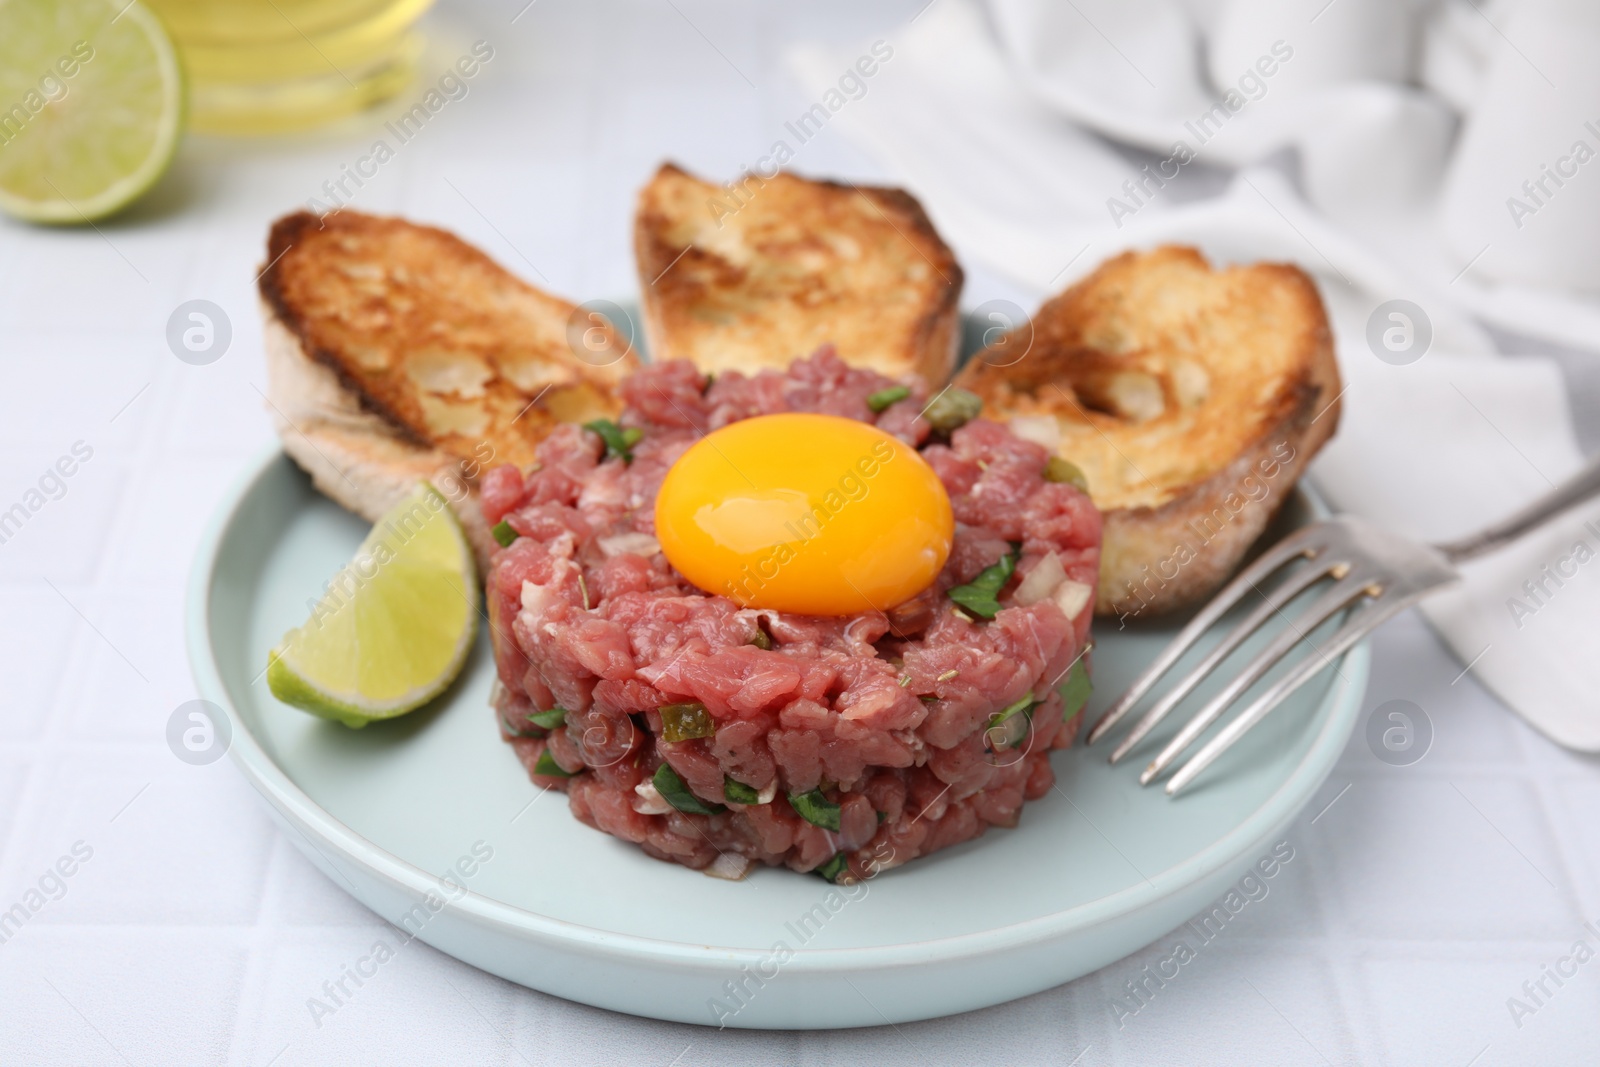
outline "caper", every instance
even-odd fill
[[[1085,475],[1076,465],[1058,456],[1052,456],[1048,461],[1043,472],[1044,481],[1071,484],[1081,491],[1087,493],[1088,485]]]
[[[978,416],[982,409],[982,400],[976,395],[960,388],[948,388],[934,398],[927,407],[922,416],[935,430],[944,433],[952,432]]]

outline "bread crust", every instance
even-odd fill
[[[580,320],[584,339],[599,342],[580,359],[572,340],[575,306],[524,283],[481,252],[444,230],[347,210],[320,218],[304,211],[281,218],[270,229],[266,266],[259,279],[268,375],[268,401],[286,452],[310,473],[319,490],[373,522],[426,479],[451,502],[482,565],[494,547],[474,491],[481,472],[499,463],[531,464],[537,443],[559,423],[613,415],[621,408],[614,388],[637,364],[637,357],[604,320]]]
[[[596,355],[580,358],[569,338],[576,306],[520,281],[480,251],[444,230],[345,210],[320,218],[304,211],[278,219],[272,227],[259,289],[272,317],[294,336],[306,357],[328,369],[361,406],[411,443],[438,449],[463,461],[482,460],[486,445],[497,459],[522,465],[532,461],[534,445],[559,422],[613,414],[620,408],[614,388],[639,362],[624,340],[603,322],[583,324],[584,336],[597,336]]]
[[[311,476],[315,488],[344,507],[374,523],[412,492],[419,481],[428,481],[452,504],[483,571],[494,546],[473,486],[478,471],[447,452],[421,444],[362,406],[360,396],[347,388],[329,366],[307,357],[297,337],[266,305],[262,305],[270,413],[286,454]]]
[[[1208,596],[1228,577],[1289,495],[1306,466],[1337,428],[1341,387],[1325,310],[1312,280],[1291,264],[1260,264],[1215,270],[1194,248],[1168,246],[1120,255],[1043,305],[1032,321],[972,360],[956,381],[984,398],[986,413],[1045,443],[1085,471],[1091,495],[1105,516],[1098,615],[1155,615],[1192,605]]]
[[[904,190],[807,179],[786,172],[721,187],[694,177],[669,161],[640,191],[633,236],[647,333],[653,359],[687,358],[707,372],[780,368],[830,342],[847,362],[901,378],[913,375],[937,389],[952,373],[959,341],[959,297],[964,274],[918,201]]]

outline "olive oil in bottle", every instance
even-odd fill
[[[433,0],[146,0],[163,20],[179,48],[190,83],[190,128],[208,132],[254,134],[305,128],[354,112],[398,92],[408,81],[422,43],[414,25]]]

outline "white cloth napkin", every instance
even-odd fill
[[[920,199],[961,256],[985,263],[1042,297],[1081,277],[1114,252],[1171,241],[1195,244],[1216,261],[1292,260],[1315,275],[1329,308],[1346,385],[1343,426],[1315,466],[1314,478],[1338,509],[1358,513],[1405,534],[1439,540],[1465,535],[1517,508],[1580,466],[1559,369],[1546,359],[1499,357],[1447,283],[1418,277],[1322,220],[1275,169],[1241,170],[1224,197],[1175,207],[1153,196],[1113,223],[1103,204],[1142,172],[1041,101],[1009,64],[978,7],[967,0],[936,0],[894,47],[867,95],[839,111],[838,126],[884,162]],[[1462,587],[1431,600],[1423,610],[1446,642],[1480,680],[1548,736],[1568,747],[1600,751],[1600,655],[1600,506],[1586,509],[1467,569]],[[1418,304],[1432,329],[1431,349],[1417,361],[1399,366],[1379,359],[1367,342],[1368,322],[1379,305],[1397,298]],[[790,67],[819,99],[860,51],[806,45],[790,50]],[[1572,548],[1581,539],[1596,559],[1579,564]],[[1557,585],[1543,568],[1557,564],[1572,575]],[[1182,91],[1169,85],[1156,90],[1181,100]],[[1174,46],[1153,32],[1151,48]]]
[[[1588,181],[1572,152],[1580,140],[1600,154],[1600,71],[1591,58],[1600,44],[1600,10],[1589,0],[1198,0],[989,0],[993,34],[1018,82],[1038,100],[1086,128],[1171,159],[1176,146],[1202,162],[1234,167],[1256,163],[1287,147],[1297,150],[1305,193],[1316,208],[1424,278],[1450,289],[1462,308],[1506,328],[1580,348],[1593,347],[1600,327],[1600,181]],[[972,22],[969,0],[941,1],[921,21]],[[1569,177],[1543,177],[1553,166]],[[1523,191],[1528,178],[1544,186]]]

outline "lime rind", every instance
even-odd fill
[[[269,656],[267,679],[270,690],[282,702],[354,728],[402,715],[423,705],[442,693],[459,674],[475,640],[480,605],[471,546],[449,504],[432,486],[424,483],[374,526],[351,562],[337,573],[303,625],[289,632]]]
[[[111,0],[82,0],[72,5],[49,0],[53,23],[67,25],[75,15],[94,19],[91,46],[98,45],[93,60],[83,64],[61,98],[79,115],[90,119],[73,123],[29,122],[0,149],[0,210],[25,221],[48,224],[90,223],[118,212],[148,191],[167,171],[177,150],[187,115],[187,85],[178,53],[158,17],[140,2],[123,7]],[[32,69],[51,76],[58,42],[39,40],[38,56],[22,56],[26,46],[14,37],[6,47],[8,64],[37,78]],[[9,14],[20,22],[26,17],[17,10],[28,0],[14,0],[0,7],[0,19]],[[131,142],[139,150],[135,160],[113,158]],[[11,108],[14,102],[8,98],[0,107]]]

